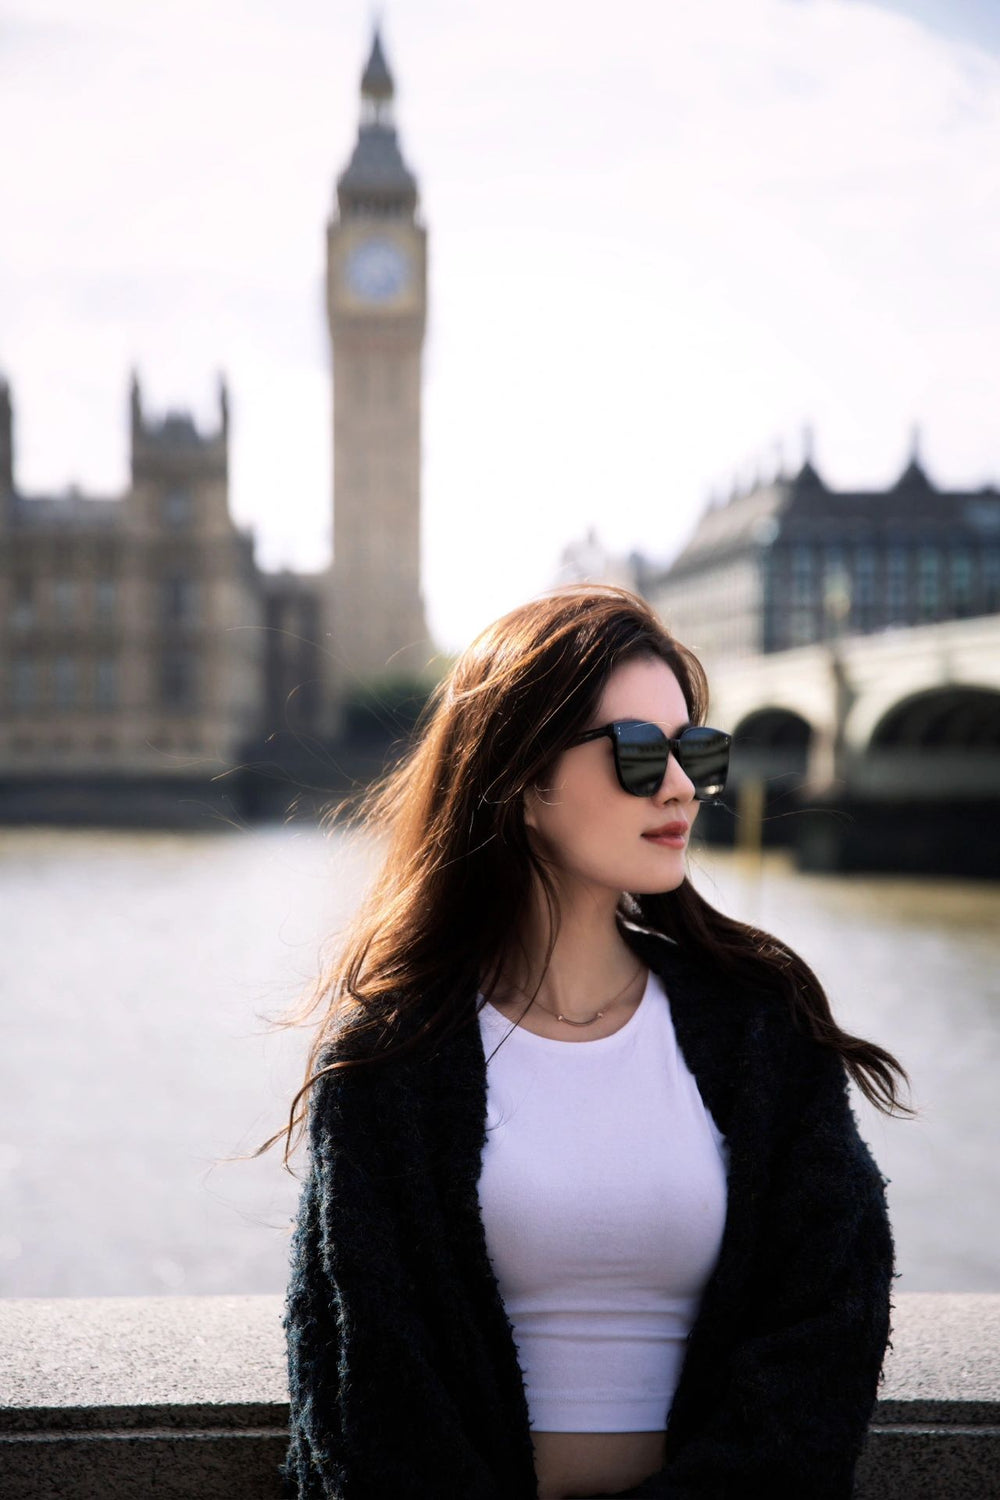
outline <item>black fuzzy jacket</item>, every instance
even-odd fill
[[[535,1500],[537,1493],[526,1399],[512,1332],[488,1256],[476,1191],[487,1120],[485,1054],[471,993],[468,1024],[423,1059],[342,1071],[317,1084],[310,1114],[310,1166],[300,1202],[285,1320],[289,1359],[291,1441],[285,1472],[289,1495],[311,1500]],[[667,1423],[666,1466],[627,1494],[661,1500],[846,1500],[874,1404],[889,1328],[893,1251],[882,1176],[857,1131],[841,1060],[793,1025],[786,1001],[764,991],[735,992],[667,940],[628,930],[628,940],[665,983],[679,1046],[729,1147],[728,1210],[719,1260],[705,1288]]]

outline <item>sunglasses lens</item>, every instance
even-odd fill
[[[721,731],[705,727],[691,727],[681,735],[678,745],[677,758],[680,766],[694,784],[696,800],[708,800],[721,794],[726,784],[729,762],[730,736]]]
[[[667,767],[669,748],[666,738],[657,726],[649,723],[615,724],[615,748],[620,781],[625,789],[637,797],[653,796],[661,785]]]

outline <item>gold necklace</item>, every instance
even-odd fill
[[[585,1020],[576,1020],[551,1010],[511,981],[509,981],[514,989],[559,1021],[573,1026],[582,1027],[589,1026],[605,1016],[605,1008],[599,1009],[593,1017]],[[603,1003],[604,1007],[608,1008],[624,996],[635,982],[642,971],[643,966],[641,962],[624,987],[608,1000]]]

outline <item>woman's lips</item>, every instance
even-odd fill
[[[648,841],[666,846],[679,848],[685,846],[689,825],[682,820],[648,831],[641,836]]]

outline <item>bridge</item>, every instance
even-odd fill
[[[751,821],[756,789],[763,789],[765,839],[795,844],[806,868],[908,869],[975,875],[1000,875],[1000,614],[852,636],[782,652],[707,663],[712,692],[710,720],[734,733],[732,774],[726,798],[729,832],[739,838],[739,820]],[[707,832],[725,838],[726,815],[712,809]]]

